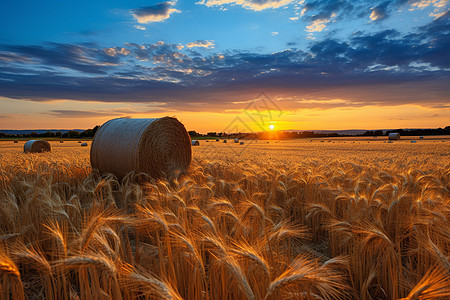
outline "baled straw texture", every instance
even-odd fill
[[[51,151],[51,147],[49,142],[44,140],[28,140],[24,145],[24,152],[27,153],[34,153],[47,152]]]
[[[154,178],[165,176],[170,178],[179,172],[185,172],[189,166],[192,158],[191,141],[189,136],[184,126],[177,119],[169,117],[155,119],[139,119],[121,118],[111,120],[102,125],[94,137],[92,142],[90,154],[91,164],[94,169],[98,169],[102,173],[111,173],[115,175],[120,179],[128,173],[133,171],[146,173]]]
[[[200,144],[198,140],[193,140],[191,141],[192,145],[193,146],[199,146]]]
[[[398,133],[389,133],[389,140],[396,140],[400,139],[400,134]]]

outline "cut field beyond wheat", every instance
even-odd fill
[[[246,141],[245,145],[212,142],[193,148],[193,162],[187,174],[171,182],[161,180],[138,184],[131,173],[121,183],[111,176],[102,178],[92,170],[89,163],[89,147],[80,147],[76,142],[52,143],[52,153],[22,154],[23,143],[0,142],[0,299],[335,299],[450,299],[450,141],[431,140],[413,144],[403,140],[390,144],[380,141],[334,139],[323,143],[319,140],[254,142]]]

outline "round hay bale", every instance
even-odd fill
[[[86,147],[89,145],[86,143],[81,143],[81,147]]]
[[[18,141],[16,140],[14,140],[14,143],[18,143]]]
[[[244,141],[243,143],[241,140],[240,145],[244,145]]]
[[[398,133],[389,133],[388,139],[391,140],[396,140],[400,139],[400,134]]]
[[[51,151],[51,147],[49,142],[44,140],[28,140],[24,145],[24,152],[27,153],[36,153],[47,152]]]
[[[219,139],[216,139],[216,142],[219,142]]]
[[[58,142],[63,143],[65,142],[61,140]]]
[[[191,143],[192,146],[199,146],[200,144],[198,140],[192,140]]]
[[[96,133],[91,145],[90,156],[91,164],[94,169],[98,169],[102,173],[111,173],[122,179],[128,173],[133,171],[146,173],[154,178],[165,176],[172,177],[179,172],[185,172],[189,166],[192,158],[191,141],[189,136],[184,126],[177,119],[169,117],[154,119],[140,119],[120,118],[111,120],[102,125]]]
[[[424,136],[421,136],[418,138],[423,139],[424,139]]]
[[[239,143],[239,139],[237,138],[235,138],[234,141],[234,143]]]
[[[223,140],[223,143],[227,143],[227,140]]]

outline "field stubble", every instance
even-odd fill
[[[310,299],[448,299],[450,295],[450,140],[423,140],[413,144],[403,140],[388,144],[384,140],[356,139],[245,142],[246,148],[239,154],[240,145],[201,141],[201,146],[193,148],[194,158],[188,174],[170,182],[163,180],[137,184],[132,173],[120,183],[111,176],[102,177],[92,172],[89,162],[89,147],[81,148],[77,142],[52,143],[52,153],[22,154],[23,143],[0,142],[0,298],[59,299]]]

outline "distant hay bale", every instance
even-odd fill
[[[420,136],[419,139],[424,139],[424,136]]]
[[[65,142],[61,140],[58,142],[63,143]]]
[[[120,179],[130,172],[144,172],[154,178],[165,176],[170,178],[179,172],[184,173],[189,166],[192,158],[191,141],[189,136],[184,126],[177,119],[169,117],[154,119],[139,119],[123,118],[113,119],[102,125],[96,133],[91,145],[90,158],[93,169],[97,169],[102,173],[111,173],[115,175]]]
[[[219,139],[216,139],[216,142],[219,142]]]
[[[83,143],[80,141],[78,141],[78,143]]]
[[[14,140],[14,143],[18,143],[18,141],[16,140]]]
[[[241,140],[240,145],[244,145],[244,142],[242,141]]]
[[[192,146],[199,146],[200,144],[198,140],[192,140],[191,143]]]
[[[398,133],[389,133],[388,139],[391,140],[396,140],[400,139],[400,134]]]
[[[86,143],[81,143],[81,147],[86,147],[89,145]]]
[[[227,143],[227,140],[223,140],[223,143]]]
[[[44,140],[28,140],[24,145],[24,152],[27,153],[36,153],[47,152],[51,151],[51,147],[49,142]]]
[[[234,141],[234,143],[239,143],[239,139],[237,138],[235,138]]]
[[[416,141],[415,140],[411,140],[410,143],[416,143]]]

